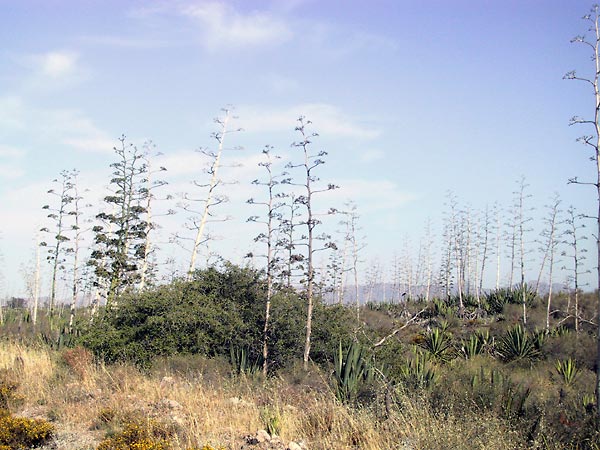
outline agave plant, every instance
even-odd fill
[[[251,361],[248,355],[247,349],[242,347],[233,347],[233,345],[230,349],[230,362],[233,368],[236,375],[246,374],[251,375],[255,375],[260,371],[261,365],[261,361],[259,360]]]
[[[422,336],[423,339],[419,345],[426,351],[428,352],[431,357],[439,361],[446,361],[451,359],[452,347],[451,337],[448,332],[441,328],[433,328]]]
[[[484,307],[488,313],[493,315],[502,313],[503,309],[506,304],[521,304],[524,298],[527,305],[531,306],[535,304],[536,298],[535,292],[525,285],[524,289],[520,287],[516,288],[500,288],[492,291],[486,294],[483,303]]]
[[[498,408],[503,417],[510,419],[522,416],[525,412],[525,403],[531,392],[529,387],[516,384],[507,376],[495,369],[491,369],[488,373],[482,365],[479,374],[474,375],[471,379],[471,389],[475,392],[480,393],[475,397],[486,407]]]
[[[522,417],[525,413],[525,403],[531,392],[529,387],[514,383],[509,379],[505,379],[503,386],[502,403],[501,405],[503,414],[506,418],[510,419],[518,417]]]
[[[555,367],[563,382],[568,386],[572,384],[575,380],[577,376],[579,371],[574,361],[570,358],[564,361],[556,360]]]
[[[595,405],[595,395],[591,394],[583,394],[582,399],[581,397],[582,406],[588,411],[592,411]]]
[[[335,393],[337,398],[342,402],[349,402],[356,399],[360,386],[363,382],[372,380],[374,376],[374,370],[367,357],[365,349],[359,344],[354,342],[344,351],[340,342],[338,350],[334,356],[334,371]]]
[[[498,342],[497,347],[497,351],[500,357],[505,361],[510,361],[524,359],[533,359],[538,357],[540,353],[536,347],[534,339],[532,339],[524,328],[519,323],[512,328],[508,330],[506,334]]]
[[[452,306],[440,299],[433,299],[433,314],[436,316],[440,316],[450,318],[456,316],[456,307]]]
[[[473,333],[475,334],[470,335],[469,340],[462,340],[460,350],[465,359],[470,359],[477,355],[483,353],[484,349],[488,342],[489,334],[487,339],[484,334]]]
[[[436,381],[437,377],[434,367],[429,362],[429,357],[426,353],[416,350],[415,349],[413,358],[407,358],[405,364],[400,368],[400,372],[403,382],[410,387],[427,388],[433,384]]]

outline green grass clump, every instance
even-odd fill
[[[37,447],[45,444],[53,437],[54,431],[53,425],[46,421],[13,416],[5,409],[0,409],[0,450],[11,449],[17,449]]]

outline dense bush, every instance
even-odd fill
[[[107,362],[131,361],[146,368],[155,357],[182,354],[193,354],[230,357],[231,350],[244,349],[248,361],[256,361],[261,357],[266,293],[266,284],[260,271],[226,263],[221,266],[197,271],[191,281],[180,280],[139,294],[124,295],[112,309],[102,311],[94,322],[82,331],[79,342]],[[275,370],[302,356],[306,317],[306,302],[294,291],[281,290],[272,298],[270,337],[270,366]],[[313,322],[312,360],[319,363],[332,359],[334,350],[340,341],[348,342],[355,330],[347,325],[357,321],[348,309],[342,306],[327,306],[316,300],[314,309]]]

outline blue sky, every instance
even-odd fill
[[[252,247],[253,228],[244,222],[252,212],[244,202],[252,192],[249,182],[261,174],[257,164],[262,147],[268,143],[289,159],[297,115],[307,115],[320,135],[315,146],[330,153],[321,172],[322,180],[342,186],[323,201],[338,207],[347,197],[356,200],[366,241],[365,264],[377,257],[386,266],[407,237],[416,248],[428,217],[439,230],[447,190],[454,191],[460,202],[478,210],[495,201],[509,205],[516,180],[523,174],[530,185],[531,203],[539,215],[555,191],[560,193],[565,206],[573,204],[583,212],[594,213],[594,191],[566,184],[575,174],[582,178],[595,174],[586,149],[574,141],[584,130],[567,126],[570,116],[593,113],[593,98],[585,85],[561,79],[572,68],[586,75],[592,67],[585,49],[568,41],[587,30],[582,18],[592,4],[582,1],[376,1],[283,0],[263,1],[175,1],[0,0],[0,197],[4,220],[0,226],[5,290],[9,296],[23,293],[22,266],[31,264],[35,232],[45,222],[41,206],[49,201],[45,194],[61,170],[79,168],[83,186],[91,189],[89,200],[96,205],[109,176],[116,139],[123,133],[136,145],[150,138],[164,155],[159,159],[167,168],[168,189],[175,193],[190,189],[191,179],[202,179],[202,162],[192,150],[211,144],[212,119],[224,105],[234,105],[242,132],[231,136],[231,144],[245,147],[229,159],[245,165],[223,171],[223,178],[238,178],[239,184],[228,188],[231,201],[224,211],[235,219],[213,231],[221,236],[213,249],[236,261]],[[182,213],[164,222],[163,239],[186,218]],[[163,244],[163,254],[186,258]],[[534,241],[541,227],[539,219],[530,238]],[[537,269],[532,255],[531,274]]]

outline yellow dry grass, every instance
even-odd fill
[[[23,398],[12,407],[14,414],[51,419],[57,428],[59,449],[94,449],[108,431],[113,431],[129,419],[158,420],[173,430],[173,441],[175,450],[208,444],[230,448],[240,448],[243,437],[266,427],[269,420],[276,426],[283,441],[303,441],[309,449],[484,449],[520,448],[522,444],[504,422],[467,411],[460,417],[435,417],[426,406],[406,399],[396,413],[386,419],[371,409],[353,409],[338,403],[330,392],[288,382],[279,378],[264,381],[245,378],[218,378],[214,381],[172,373],[164,373],[159,376],[145,375],[127,364],[109,367],[82,359],[68,364],[64,355],[41,348],[30,348],[4,341],[0,345],[0,369],[5,369],[6,376],[15,376],[19,385],[18,394]]]

